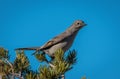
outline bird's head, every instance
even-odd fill
[[[81,20],[77,20],[66,30],[71,33],[75,33],[79,31],[82,27],[88,25],[86,24]]]
[[[82,27],[88,25],[86,24],[81,20],[76,20],[69,29],[69,30],[71,33],[78,32]]]
[[[73,24],[74,28],[79,30],[81,28],[84,26],[85,26],[87,25],[83,22],[85,21],[79,20],[75,21]]]

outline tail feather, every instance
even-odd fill
[[[17,48],[14,50],[35,50],[35,52],[31,55],[36,55],[34,54],[38,53],[38,50],[39,52],[41,47],[30,47],[28,48]]]
[[[40,48],[41,47],[32,47],[28,48],[17,48],[14,50],[36,50]]]

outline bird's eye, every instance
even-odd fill
[[[80,23],[77,23],[78,26]]]

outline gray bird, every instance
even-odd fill
[[[25,48],[18,48],[15,50],[35,50],[37,51],[33,54],[36,54],[36,52],[41,51],[49,55],[50,57],[54,57],[54,53],[59,49],[62,49],[64,52],[68,50],[72,45],[75,38],[78,32],[82,27],[86,25],[82,20],[78,20],[76,21],[64,32],[50,40],[42,46],[41,47],[37,47]]]

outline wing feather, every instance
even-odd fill
[[[40,49],[42,49],[40,50],[48,48],[60,42],[69,36],[69,34],[65,32],[55,37],[42,46],[41,47]]]

